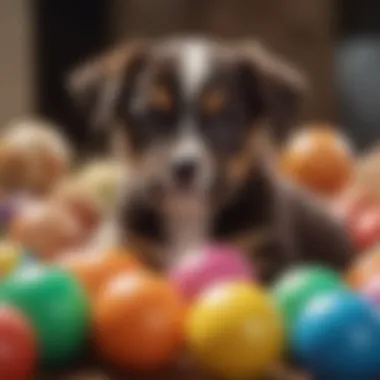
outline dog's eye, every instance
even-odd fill
[[[151,88],[150,95],[150,105],[155,109],[161,111],[169,111],[172,107],[173,103],[173,99],[169,91],[165,86],[159,85],[155,85]]]
[[[205,93],[202,98],[202,107],[204,112],[210,115],[215,114],[221,110],[225,102],[225,97],[223,92],[219,90],[213,90]]]

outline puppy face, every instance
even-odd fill
[[[181,39],[162,42],[137,44],[120,50],[77,72],[73,77],[74,94],[87,105],[87,112],[93,115],[95,121],[106,124],[114,133],[114,150],[121,160],[132,164],[135,169],[137,181],[142,192],[157,205],[174,204],[177,199],[183,205],[184,201],[223,202],[242,183],[254,165],[259,163],[268,148],[269,136],[279,134],[287,128],[300,86],[300,80],[297,74],[266,52],[258,45],[246,47],[229,46],[206,40]]]

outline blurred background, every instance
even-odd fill
[[[303,120],[319,120],[338,123],[348,130],[360,147],[364,147],[379,137],[380,103],[380,18],[376,0],[343,0],[339,2],[331,0],[81,0],[1,0],[0,5],[0,40],[1,46],[0,73],[1,77],[0,98],[0,121],[2,126],[15,117],[37,114],[45,116],[60,124],[71,138],[81,146],[86,138],[86,124],[71,104],[63,86],[65,74],[78,63],[122,39],[137,36],[158,36],[179,33],[211,34],[224,37],[260,38],[273,49],[299,66],[307,75],[310,81],[312,92],[305,103],[301,115]]]

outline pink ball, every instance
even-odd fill
[[[361,290],[361,292],[364,296],[366,298],[378,307],[380,307],[380,278],[379,278],[375,276],[375,277],[371,279],[365,284]]]
[[[230,282],[251,281],[254,277],[253,270],[249,262],[240,251],[226,245],[215,244],[211,244],[198,251],[190,253],[186,257],[173,267],[169,274],[170,281],[188,301],[192,301],[204,290],[221,282]]]

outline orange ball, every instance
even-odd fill
[[[283,152],[280,158],[280,168],[286,175],[297,183],[320,195],[327,196],[333,195],[342,190],[348,183],[353,172],[354,160],[350,145],[345,137],[333,128],[313,126],[303,130],[290,139]]]
[[[88,293],[90,298],[94,300],[102,287],[111,278],[125,272],[131,272],[140,269],[141,267],[137,259],[126,249],[116,248],[100,254],[97,254],[93,252],[73,254],[62,258],[59,263],[62,267],[71,273],[77,278]]]
[[[65,208],[49,202],[38,202],[28,205],[15,217],[10,227],[10,235],[11,239],[20,244],[38,257],[44,260],[51,260],[56,258],[61,252],[78,246],[83,242],[86,237],[86,232],[73,215]]]
[[[358,289],[362,288],[372,277],[380,275],[380,247],[378,246],[358,257],[357,261],[353,263],[346,276],[347,281],[352,288]]]
[[[182,342],[185,312],[185,307],[182,301],[172,287],[162,279],[143,273],[137,274],[124,274],[110,280],[99,294],[94,311],[95,342],[99,352],[104,358],[118,367],[145,371],[154,370],[171,362],[179,351]]]

